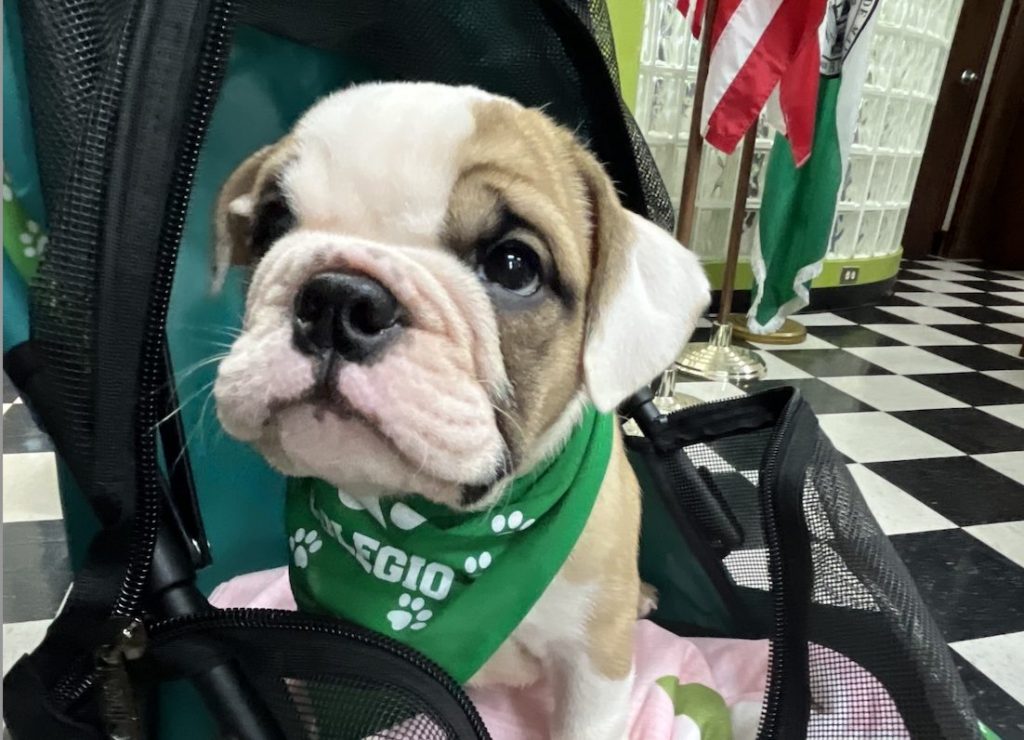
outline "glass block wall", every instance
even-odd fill
[[[876,257],[898,250],[949,49],[963,0],[881,0],[855,140],[832,231],[829,258]],[[645,19],[636,110],[637,116],[674,201],[678,205],[689,127],[699,47],[673,0],[645,0]],[[740,152],[727,156],[705,145],[697,198],[695,228],[691,246],[705,261],[721,261],[724,257]],[[748,254],[757,218],[773,133],[763,121],[759,126],[742,241],[742,254]]]

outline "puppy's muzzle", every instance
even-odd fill
[[[405,311],[393,294],[381,283],[365,275],[340,272],[329,272],[316,275],[302,286],[296,297],[293,324],[294,345],[304,354],[333,359],[339,358],[352,363],[366,363],[380,356],[383,351],[398,338],[404,328]]]

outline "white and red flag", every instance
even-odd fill
[[[777,90],[780,115],[777,124],[789,140],[798,166],[809,156],[813,137],[821,54],[818,36],[828,0],[719,0],[705,43],[712,45],[701,118],[701,131],[706,141],[719,150],[731,152],[758,117],[772,93]],[[690,14],[692,32],[700,37],[705,0],[695,0],[691,9],[689,0],[678,0],[677,7],[685,14]]]

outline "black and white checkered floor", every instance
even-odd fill
[[[680,383],[680,391],[709,401],[783,383],[797,385],[819,415],[823,428],[843,454],[875,515],[905,561],[947,639],[982,720],[1005,739],[1024,738],[1024,502],[1024,360],[1019,357],[1024,336],[1024,272],[991,272],[971,263],[929,260],[904,262],[895,295],[876,307],[798,317],[809,328],[806,342],[792,347],[761,346],[768,369],[767,379],[744,389],[729,384],[698,381]],[[38,429],[4,377],[3,669],[38,641],[59,606],[70,580],[52,446]]]

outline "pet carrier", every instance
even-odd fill
[[[21,659],[4,679],[4,719],[14,738],[211,737],[276,738],[484,738],[488,734],[466,693],[429,661],[388,639],[339,620],[266,610],[214,610],[203,595],[231,576],[287,562],[279,502],[283,481],[252,452],[217,433],[203,392],[215,371],[209,359],[242,311],[239,285],[209,298],[209,217],[217,186],[248,153],[280,136],[317,97],[360,79],[419,79],[474,84],[545,109],[587,141],[620,187],[626,206],[668,227],[672,210],[649,153],[618,92],[611,32],[604,0],[349,0],[27,0],[5,4],[5,159],[13,196],[48,232],[42,264],[5,271],[5,366],[56,443],[75,582],[65,605],[37,650]],[[628,441],[646,498],[642,569],[663,595],[655,620],[677,632],[768,640],[771,658],[758,736],[842,738],[850,728],[821,705],[823,690],[853,664],[892,699],[882,706],[858,701],[860,685],[852,682],[845,721],[865,720],[918,737],[969,738],[979,733],[946,649],[904,572],[805,405],[789,390],[663,416],[641,395],[628,408],[646,436]],[[30,322],[17,316],[21,275],[31,279]]]

